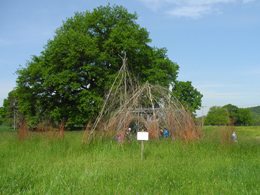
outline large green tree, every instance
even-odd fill
[[[198,109],[201,107],[201,102],[203,95],[193,87],[191,81],[184,82],[182,81],[175,81],[172,91],[173,95],[178,98],[178,99],[182,104],[185,107],[190,111],[193,113]]]
[[[120,57],[126,53],[128,66],[132,73],[138,77],[142,83],[148,81],[152,84],[158,84],[168,88],[176,80],[178,72],[179,66],[167,57],[165,48],[157,48],[149,46],[150,41],[149,34],[146,29],[139,26],[136,21],[138,17],[136,13],[131,14],[122,6],[108,6],[99,6],[91,12],[88,11],[79,13],[63,22],[62,26],[56,30],[53,40],[49,40],[40,56],[33,56],[26,66],[17,71],[18,76],[17,83],[17,90],[20,109],[24,116],[28,118],[36,117],[39,121],[47,117],[57,122],[64,121],[70,123],[85,124],[94,114],[98,112],[103,100],[105,93],[109,88],[114,80],[118,71],[122,65],[122,61]]]

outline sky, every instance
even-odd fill
[[[56,30],[61,26],[66,19],[74,16],[76,12],[94,11],[92,10],[101,5],[122,5],[131,13],[136,12],[139,16],[137,23],[148,31],[152,40],[151,46],[160,48],[164,47],[168,50],[167,54],[170,60],[178,64],[180,68],[177,80],[182,81],[191,81],[193,86],[203,95],[202,102],[202,109],[197,111],[197,116],[206,115],[210,107],[231,104],[241,108],[260,106],[260,0],[94,0],[4,0],[0,0],[0,108],[3,104],[3,100],[8,97],[8,93],[15,88],[17,76],[15,73],[19,68],[24,67],[33,55],[39,56],[48,40],[52,40]]]

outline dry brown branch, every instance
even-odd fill
[[[28,136],[28,121],[26,120],[22,121],[20,121],[19,124],[18,139],[20,141],[21,141],[27,138]]]
[[[117,75],[115,80],[106,97],[100,113],[89,132],[89,127],[87,128],[82,140],[91,143],[95,136],[100,134],[101,138],[109,136],[113,137],[120,134],[120,136],[126,138],[126,132],[129,127],[133,128],[136,124],[139,130],[146,128],[149,132],[149,137],[152,139],[159,139],[159,128],[167,129],[172,140],[173,139],[179,138],[186,141],[189,141],[200,137],[200,131],[196,127],[191,115],[187,112],[177,98],[172,96],[170,90],[158,85],[152,85],[147,82],[143,85],[133,85],[132,76],[127,69],[126,56],[122,57],[123,64]]]
[[[66,122],[62,121],[59,127],[59,134],[60,138],[62,138],[63,140],[65,133],[65,123]]]

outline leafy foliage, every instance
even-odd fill
[[[246,126],[251,125],[253,124],[253,120],[252,118],[253,116],[249,108],[239,108],[236,106],[231,104],[227,104],[226,106],[220,107],[215,106],[211,107],[209,113],[208,113],[205,121],[205,125],[217,125],[230,124],[238,126]],[[223,123],[224,119],[227,118],[226,120],[227,121]],[[223,121],[222,122],[218,122],[221,121]],[[219,119],[221,118],[222,120]]]
[[[209,111],[205,120],[205,125],[225,125],[230,124],[229,115],[228,110],[225,108],[218,106],[212,106]]]
[[[201,100],[203,96],[199,91],[192,86],[191,81],[184,82],[182,81],[176,81],[174,84],[172,91],[172,94],[176,97],[178,97],[178,99],[182,104],[183,105],[188,108],[188,110],[192,112],[193,114],[201,105]]]
[[[3,116],[1,116],[5,113],[3,113],[4,109],[4,107],[0,107],[0,125],[4,124],[3,123]]]
[[[7,99],[4,99],[3,107],[0,108],[0,124],[3,124],[9,126],[16,125],[18,121],[17,119],[19,118],[18,104],[17,100],[16,91],[14,90],[10,92],[9,91]]]
[[[69,124],[85,124],[92,116],[98,112],[103,101],[104,96],[114,80],[122,62],[119,56],[126,52],[128,60],[129,68],[140,79],[142,83],[148,81],[152,84],[158,84],[165,87],[169,87],[171,83],[176,81],[179,66],[171,61],[166,54],[167,50],[164,48],[153,48],[148,45],[151,41],[148,33],[146,29],[141,27],[136,23],[137,15],[128,13],[126,9],[121,6],[112,6],[99,6],[91,12],[76,13],[74,17],[68,18],[61,27],[57,29],[53,40],[49,40],[40,56],[33,56],[31,60],[27,63],[25,68],[18,69],[17,90],[20,110],[25,117],[36,120],[51,119],[57,123],[65,121]]]
[[[251,109],[245,108],[239,108],[238,111],[238,118],[236,122],[236,125],[241,125],[245,126],[252,125],[252,114],[250,110]]]
[[[260,106],[256,106],[258,107],[253,107],[249,108],[252,113],[252,118],[253,122],[252,120],[253,125],[260,125]]]
[[[249,108],[252,113],[256,113],[256,114],[260,115],[260,106],[255,106],[257,107],[253,107]]]
[[[222,107],[225,108],[228,110],[230,119],[234,125],[238,126],[245,125],[252,125],[252,115],[251,111],[247,108],[238,108],[237,106],[230,104],[226,105]]]
[[[236,123],[236,122],[238,118],[238,112],[239,108],[237,106],[230,104],[228,104],[222,107],[225,108],[228,110],[229,114],[229,116],[232,122],[235,123]]]
[[[7,109],[8,107],[8,100],[6,99],[4,99],[3,103],[3,107],[0,108],[0,113],[2,124],[6,124]]]

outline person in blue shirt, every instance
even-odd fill
[[[165,129],[164,134],[165,139],[167,136],[168,138],[168,134],[169,134],[167,129]]]
[[[134,128],[134,132],[133,135],[136,135],[137,133],[137,126],[135,124]]]
[[[237,143],[237,137],[235,131],[231,134],[233,135],[231,136],[235,143],[236,141]]]

